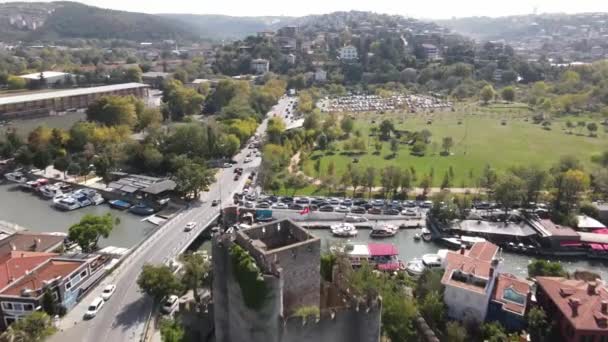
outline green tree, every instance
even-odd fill
[[[561,263],[557,262],[547,261],[548,260],[537,259],[528,264],[528,276],[532,278],[540,276],[560,277],[564,277],[568,274],[564,269]]]
[[[444,137],[442,140],[442,148],[444,153],[442,154],[447,155],[451,154],[450,153],[451,148],[454,146],[454,142],[452,137]]]
[[[467,329],[459,323],[455,321],[449,321],[446,326],[446,340],[450,342],[464,342],[468,340]]]
[[[547,320],[547,316],[545,312],[542,308],[538,307],[532,307],[528,313],[527,321],[528,323],[528,328],[532,342],[541,342],[545,341],[545,339],[549,332],[549,324]]]
[[[209,260],[205,259],[202,254],[186,254],[182,256],[183,268],[183,275],[181,279],[183,287],[193,291],[193,295],[196,303],[201,305],[201,299],[199,294],[200,290],[204,285],[209,283],[211,266]]]
[[[496,322],[488,322],[481,325],[480,331],[483,341],[492,342],[508,342],[508,336],[503,327],[500,323]]]
[[[379,140],[375,142],[374,147],[375,150],[377,155],[380,155],[382,151],[383,145],[383,143]]]
[[[48,150],[39,150],[34,153],[32,157],[32,163],[36,168],[41,169],[46,171],[46,167],[50,165],[52,161],[52,158]]]
[[[211,184],[213,176],[207,168],[201,165],[192,162],[188,162],[177,171],[174,177],[177,186],[176,187],[177,192],[186,197],[191,198],[198,198],[200,193],[203,189]]]
[[[479,182],[481,187],[488,189],[489,189],[493,188],[498,178],[495,170],[488,164],[487,164],[482,172],[482,175]]]
[[[86,253],[91,252],[97,249],[98,242],[101,237],[107,238],[113,229],[114,227],[114,219],[110,213],[100,216],[88,214],[82,217],[82,219],[77,223],[68,228],[68,238],[72,241],[76,242],[82,249]]]
[[[26,83],[25,79],[24,79],[20,77],[11,75],[12,76],[9,76],[7,81],[8,89],[11,90],[17,90],[26,88],[27,83]]]
[[[506,213],[515,206],[521,204],[524,197],[524,182],[517,176],[510,174],[506,174],[498,179],[493,188],[494,197],[498,204],[500,204]]]
[[[365,176],[364,183],[366,187],[368,190],[368,197],[372,198],[371,197],[371,193],[373,189],[375,183],[376,175],[376,169],[372,167],[368,167],[365,172]]]
[[[493,99],[495,95],[495,91],[491,84],[487,84],[482,88],[480,92],[480,96],[482,100],[486,105]]]
[[[228,134],[221,137],[221,139],[220,146],[222,146],[222,155],[226,157],[231,157],[233,156],[239,151],[241,144],[240,140],[236,135],[232,134]]]
[[[285,124],[282,118],[278,117],[272,117],[268,122],[267,130],[268,140],[272,143],[277,144],[281,144],[281,137],[284,132],[286,128]]]
[[[36,311],[23,317],[9,326],[7,330],[0,335],[0,341],[5,342],[42,342],[52,335],[56,330],[53,325],[51,317],[44,312]]]
[[[596,133],[598,129],[598,125],[594,122],[591,122],[587,124],[587,128],[589,132],[589,136],[594,136]]]
[[[381,123],[379,127],[381,133],[380,138],[383,140],[387,140],[390,138],[391,134],[395,129],[394,125],[391,120],[386,119],[381,122]]]
[[[443,302],[442,296],[437,292],[433,291],[433,292],[427,294],[422,301],[419,306],[419,311],[431,328],[437,330],[442,329],[445,324],[445,306]]]
[[[397,139],[393,138],[390,142],[390,148],[392,152],[394,158],[396,156],[399,149],[399,142]]]
[[[133,128],[137,121],[137,106],[136,102],[141,101],[133,97],[105,96],[94,102],[87,108],[87,119],[90,121],[95,121],[109,126],[126,125]]]
[[[183,327],[177,320],[165,318],[161,320],[160,326],[160,330],[162,342],[182,342],[186,341],[185,336],[185,332]]]
[[[201,112],[202,106],[205,98],[194,89],[184,87],[180,81],[176,80],[169,80],[164,88],[163,95],[163,102],[166,103],[167,112],[167,116],[176,121],[182,120],[185,116],[197,114]]]
[[[351,133],[354,127],[354,121],[351,117],[347,116],[345,116],[341,121],[340,125],[342,130],[346,133],[347,137]]]
[[[140,66],[136,66],[134,67],[128,68],[125,72],[125,79],[124,77],[125,82],[141,82],[142,80],[142,70],[138,67]]]
[[[515,99],[515,91],[513,87],[509,86],[504,88],[503,88],[501,92],[501,96],[503,99],[504,100],[508,102],[513,102]]]
[[[450,188],[452,184],[451,183],[451,179],[448,172],[446,172],[442,181],[440,188],[442,189],[446,189]]]
[[[154,266],[156,265],[144,264],[142,270],[137,279],[137,283],[140,289],[154,300],[155,303],[160,303],[162,299],[172,294],[177,294],[182,288],[179,280],[169,266],[164,265]]]

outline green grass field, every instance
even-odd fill
[[[582,117],[553,118],[550,132],[545,130],[539,125],[532,122],[533,113],[522,107],[480,107],[471,106],[458,108],[456,112],[413,114],[356,114],[355,130],[360,130],[368,142],[369,147],[367,153],[358,157],[360,161],[353,166],[364,169],[370,166],[379,169],[391,164],[403,169],[414,167],[419,178],[434,168],[434,186],[439,186],[448,168],[452,165],[455,175],[452,187],[474,187],[485,165],[489,164],[500,172],[512,166],[534,164],[548,168],[566,154],[577,156],[586,166],[591,167],[591,156],[608,149],[608,136],[598,118]],[[384,142],[381,155],[373,155],[375,137],[368,137],[372,119],[378,124],[385,118],[391,118],[398,130],[418,131],[426,128],[432,133],[431,142],[428,146],[426,155],[422,157],[411,156],[409,145],[401,145],[395,159],[385,158],[392,154],[389,142]],[[334,156],[327,156],[323,151],[315,151],[302,168],[307,175],[316,176],[313,167],[315,158],[321,158],[322,175],[326,171],[329,160],[335,161],[336,175],[340,175],[346,170],[347,164],[352,162],[353,157],[342,155],[342,146],[339,142],[339,150]],[[575,122],[582,120],[588,122],[596,122],[599,126],[597,137],[588,137],[586,129],[573,128],[573,134],[567,135],[565,129],[567,120]],[[452,136],[454,143],[451,156],[441,156],[441,140],[447,136]],[[428,119],[432,119],[432,124],[427,124]],[[501,125],[504,119],[507,125]],[[474,177],[470,177],[471,169]]]

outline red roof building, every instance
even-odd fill
[[[531,284],[526,280],[519,278],[512,274],[506,273],[501,273],[497,277],[490,302],[487,319],[489,321],[497,321],[509,331],[520,331],[526,328],[527,322],[526,317],[531,299]]]
[[[26,273],[32,270],[42,263],[53,257],[58,256],[58,254],[52,253],[28,252],[13,251],[0,257],[0,289],[2,289],[17,279],[21,278]]]
[[[537,300],[539,305],[543,307],[548,317],[557,322],[562,340],[566,342],[593,341],[597,342],[608,341],[608,292],[601,282],[597,281],[592,282],[556,277],[537,277]]]

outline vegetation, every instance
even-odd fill
[[[260,310],[264,304],[268,295],[268,290],[264,279],[261,272],[252,256],[240,246],[233,244],[230,248],[230,255],[232,263],[232,269],[234,278],[236,279],[241,289],[241,291],[245,304],[251,309],[256,310]]]
[[[182,342],[186,341],[185,338],[185,332],[183,327],[176,319],[171,319],[163,318],[160,323],[160,328],[161,338],[163,342]]]
[[[320,315],[320,310],[318,306],[305,306],[297,309],[295,311],[293,315],[295,317],[299,317],[303,319],[305,319],[309,317],[313,317],[318,318]]]
[[[193,296],[197,304],[201,303],[199,292],[205,285],[209,285],[211,276],[210,271],[211,266],[209,261],[204,258],[202,254],[186,254],[182,256],[183,269],[183,273],[181,280],[183,287],[193,291]]]
[[[540,276],[563,277],[567,276],[567,272],[563,268],[560,262],[555,262],[539,259],[532,261],[528,266],[528,276],[533,278]]]
[[[10,325],[7,330],[0,335],[0,341],[5,342],[40,342],[45,340],[55,332],[56,330],[53,325],[51,317],[45,313],[40,311],[36,311],[28,315],[27,315]]]
[[[79,245],[83,252],[88,253],[97,249],[99,239],[108,237],[114,227],[114,219],[110,213],[101,216],[97,216],[89,214],[83,216],[79,222],[69,227],[68,236],[70,240],[75,242]]]
[[[180,282],[169,266],[164,265],[156,266],[148,264],[145,264],[142,268],[140,275],[138,276],[137,283],[141,290],[152,298],[156,304],[160,303],[162,299],[172,294],[176,294],[181,291],[182,287]]]

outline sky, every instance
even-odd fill
[[[358,10],[409,16],[417,18],[438,19],[445,19],[455,17],[482,16],[502,16],[534,13],[535,8],[538,13],[555,13],[608,12],[608,0],[460,0],[426,1],[412,0],[408,1],[400,0],[228,0],[224,1],[200,0],[81,0],[82,3],[105,8],[150,13],[181,13],[204,14],[220,14],[236,16],[302,16],[312,14],[320,14],[338,11]]]

